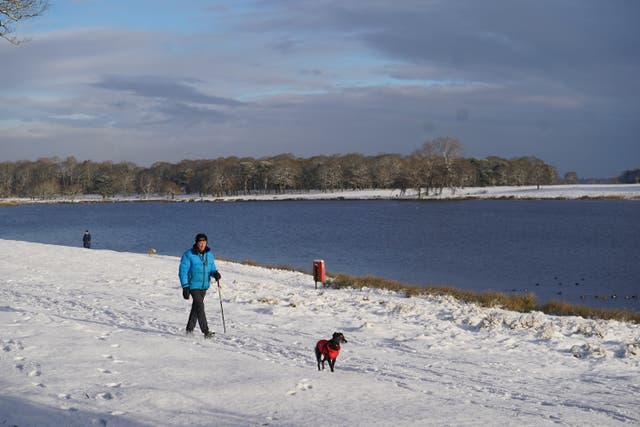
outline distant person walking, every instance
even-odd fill
[[[90,230],[85,230],[85,232],[83,236],[83,247],[86,248],[90,248],[91,246],[91,235],[89,231]]]
[[[209,238],[204,234],[200,233],[195,236],[195,242],[191,248],[184,252],[181,258],[179,269],[179,277],[184,299],[192,298],[192,304],[186,328],[186,334],[192,334],[197,321],[202,332],[205,338],[211,338],[215,334],[209,330],[205,312],[204,300],[206,292],[210,285],[210,279],[212,276],[215,280],[219,280],[221,276],[216,267],[213,253],[207,244]]]

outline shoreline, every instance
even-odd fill
[[[640,324],[640,309],[613,307],[599,307],[577,303],[572,303],[559,298],[539,303],[537,294],[533,292],[510,293],[493,289],[477,290],[468,290],[452,285],[415,284],[402,282],[371,275],[364,275],[360,276],[339,272],[327,272],[327,279],[318,289],[325,289],[329,288],[338,289],[347,288],[358,289],[371,288],[394,292],[407,298],[435,296],[449,296],[463,303],[470,303],[487,308],[498,308],[518,313],[529,313],[538,311],[549,315],[566,316],[577,316],[588,319],[615,320]],[[313,272],[303,268],[299,268],[288,265],[277,265],[261,264],[251,260],[237,260],[222,256],[217,256],[215,261],[259,269],[303,274],[313,278]],[[174,255],[158,254],[149,252],[145,254],[151,257],[163,258],[167,257],[180,259]],[[27,241],[21,243],[41,245],[58,246],[65,248],[76,248],[69,246]],[[92,251],[102,251],[145,255],[144,252],[120,252],[109,249],[92,249]],[[636,294],[628,298],[638,299],[640,295]],[[9,240],[0,238],[0,242]]]
[[[402,282],[370,275],[359,276],[337,272],[327,272],[327,280],[317,288],[321,291],[327,289],[379,289],[394,293],[405,298],[425,298],[443,296],[451,297],[460,302],[474,304],[481,308],[499,309],[522,314],[540,312],[548,315],[563,316],[577,316],[586,319],[614,320],[636,324],[640,324],[640,309],[607,307],[598,307],[568,302],[561,299],[554,299],[544,302],[538,302],[538,298],[535,292],[529,292],[512,294],[502,291],[488,289],[480,291],[467,290],[452,285],[446,286],[425,284],[421,285]],[[219,255],[216,260],[223,263],[262,270],[302,274],[312,279],[314,273],[303,268],[298,268],[286,265],[274,265],[262,264],[249,260],[239,261]],[[62,248],[76,248],[71,246],[25,241],[19,241],[25,244],[52,246],[58,246]],[[109,249],[92,249],[92,251],[103,251],[127,254],[145,255],[145,252],[120,252]],[[176,256],[150,253],[146,253],[151,258],[171,258],[180,259]],[[0,242],[11,242],[0,238]],[[309,287],[313,281],[309,280]],[[632,297],[637,300],[638,295]]]
[[[264,201],[364,201],[383,200],[406,201],[457,201],[482,200],[640,200],[640,184],[582,184],[578,185],[562,185],[537,187],[533,186],[511,187],[468,187],[454,190],[446,189],[439,195],[430,194],[418,196],[415,190],[402,191],[395,189],[369,190],[349,190],[326,192],[319,191],[301,192],[294,191],[278,194],[253,194],[233,196],[210,196],[188,195],[169,196],[163,195],[144,196],[140,195],[103,197],[98,195],[83,195],[71,197],[31,198],[0,198],[0,206],[10,206],[49,203],[53,204],[74,203],[156,202],[184,203],[203,202],[241,202]]]

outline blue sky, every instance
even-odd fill
[[[288,153],[303,157],[356,152],[368,155],[383,153],[410,154],[426,141],[442,135],[460,139],[468,158],[536,156],[555,166],[561,174],[575,170],[580,177],[610,177],[640,165],[640,33],[636,24],[640,14],[640,2],[625,0],[459,0],[347,1],[343,0],[243,1],[52,0],[46,15],[17,25],[15,35],[30,39],[17,47],[1,40],[0,141],[2,162],[53,156],[95,160],[130,161],[146,166],[155,162],[226,156],[260,157]]]

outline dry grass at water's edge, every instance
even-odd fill
[[[440,286],[432,286],[424,287],[409,285],[394,281],[370,276],[359,277],[343,274],[336,274],[326,283],[335,288],[347,287],[360,288],[365,287],[386,289],[405,293],[406,297],[425,295],[448,295],[465,302],[475,303],[484,307],[498,307],[509,311],[523,312],[540,311],[547,314],[566,316],[578,316],[582,317],[631,322],[640,324],[640,313],[627,310],[612,310],[595,308],[558,301],[552,301],[539,305],[535,294],[529,293],[522,295],[507,295],[503,293],[491,291],[483,292],[476,292],[463,290],[452,287]]]
[[[579,305],[575,305],[560,301],[551,301],[541,305],[538,310],[548,314],[570,316],[578,316],[586,318],[595,318],[607,320],[615,320],[631,322],[638,324],[640,324],[640,313],[627,310],[604,309],[600,309]]]
[[[584,318],[622,321],[640,324],[640,312],[625,310],[599,309],[581,305],[576,305],[560,301],[552,301],[538,305],[535,293],[529,293],[522,295],[508,295],[500,292],[492,291],[478,292],[463,290],[448,286],[422,286],[410,285],[395,281],[372,276],[355,276],[339,273],[330,275],[325,284],[333,288],[378,288],[403,293],[408,297],[415,297],[423,295],[448,295],[464,302],[475,303],[483,307],[495,307],[522,313],[537,311],[552,315],[567,316],[579,316]],[[251,260],[244,260],[241,264],[272,269],[300,272],[310,275],[309,271],[282,265],[263,265]]]

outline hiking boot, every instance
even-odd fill
[[[215,332],[208,331],[204,333],[204,338],[206,339],[210,339],[214,337],[215,333]]]
[[[192,329],[190,330],[191,329],[186,329],[185,331],[187,336],[189,336],[193,335],[193,331]]]

